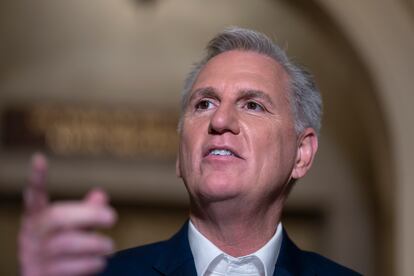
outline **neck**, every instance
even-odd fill
[[[190,215],[191,221],[198,230],[222,251],[234,257],[244,256],[252,253],[258,250],[268,242],[274,234],[281,217],[283,203],[275,202],[272,206],[265,208],[250,207],[244,202],[213,202],[198,207],[192,204]]]

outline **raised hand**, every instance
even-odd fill
[[[46,186],[47,162],[44,156],[40,154],[35,154],[32,159],[31,171],[29,177],[28,184],[23,193],[25,207],[19,237],[19,258],[22,276],[77,275],[90,275],[98,272],[105,267],[105,256],[113,250],[112,240],[92,230],[111,227],[116,222],[116,213],[108,204],[108,197],[102,190],[96,189],[90,191],[82,201],[63,201],[49,204]]]

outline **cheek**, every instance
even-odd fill
[[[262,159],[262,164],[257,164],[265,169],[272,171],[266,173],[276,173],[280,170],[284,170],[289,168],[295,155],[294,146],[295,142],[295,138],[282,132],[282,128],[268,125],[267,127],[263,127],[255,131],[256,135],[250,139],[253,145],[253,150],[255,157],[258,161]]]
[[[190,124],[187,124],[183,126],[182,132],[180,136],[179,159],[180,167],[182,172],[189,169],[192,170],[191,167],[195,165],[197,156],[197,153],[201,151],[200,147],[201,139],[198,129]]]
[[[268,136],[261,140],[258,140],[256,147],[256,152],[257,160],[262,160],[262,164],[260,164],[264,170],[265,169],[269,173],[279,169],[280,164],[281,152],[280,142],[274,136],[272,137]]]

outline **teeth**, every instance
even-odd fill
[[[210,153],[212,155],[227,156],[235,155],[231,152],[231,151],[223,149],[213,149],[215,150],[211,150]]]

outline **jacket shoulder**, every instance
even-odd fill
[[[105,271],[100,274],[102,276],[114,276],[143,275],[149,276],[154,275],[196,275],[196,271],[187,235],[188,229],[188,223],[185,223],[179,231],[168,240],[157,242],[120,251],[109,257]]]
[[[113,254],[108,257],[107,262],[107,266],[104,272],[98,275],[104,276],[117,275],[154,275],[154,271],[153,266],[154,262],[162,251],[166,241],[157,242],[145,245],[122,250]]]
[[[315,272],[315,275],[327,275],[348,276],[359,276],[362,275],[348,268],[329,259],[323,256],[313,252],[305,251],[301,251],[301,259],[305,267],[311,268],[311,270]]]
[[[276,266],[276,270],[279,274],[275,273],[275,275],[286,275],[315,276],[315,275],[322,276],[334,275],[339,276],[356,276],[362,275],[325,257],[316,253],[302,250],[295,245],[289,237],[285,229],[283,229],[283,237],[280,252]]]

